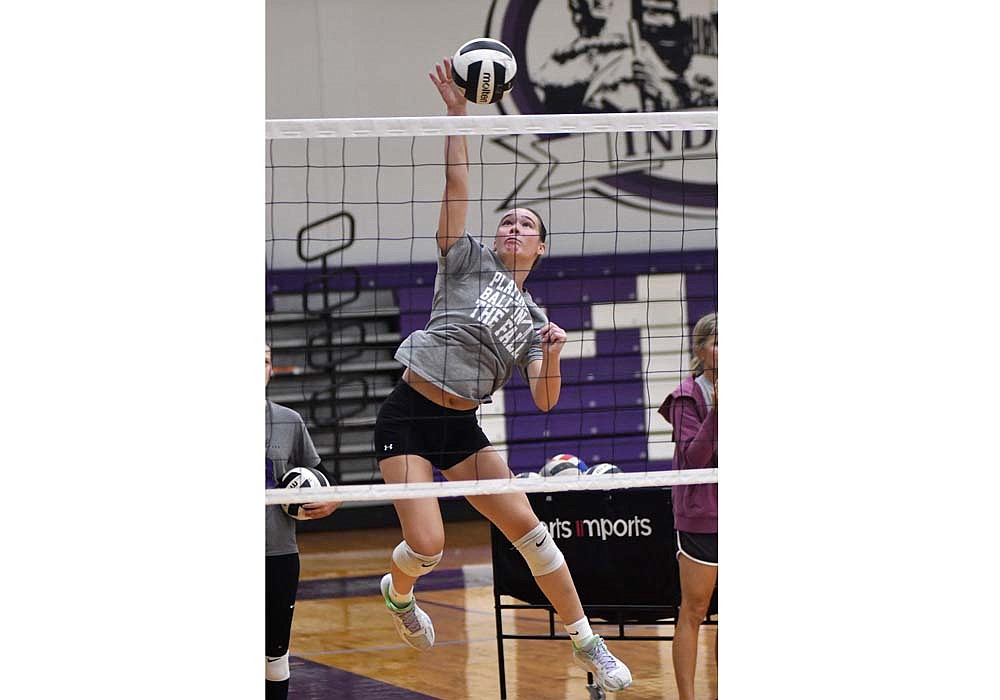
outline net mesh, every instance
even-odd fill
[[[438,484],[424,488],[487,492],[556,490],[668,484],[692,477],[714,482],[715,469],[668,473],[674,449],[671,426],[657,411],[664,399],[690,373],[691,331],[696,320],[717,307],[716,185],[717,119],[715,112],[268,121],[266,142],[267,338],[272,349],[274,374],[268,388],[268,399],[301,413],[321,459],[341,486],[321,491],[328,499],[353,500],[406,497],[417,484],[382,486],[372,442],[376,413],[404,370],[395,356],[399,344],[428,323],[438,270],[435,238],[444,180],[444,134],[463,134],[468,143],[470,186],[466,229],[489,248],[502,213],[515,206],[536,209],[548,228],[547,253],[524,285],[549,319],[568,332],[561,358],[562,390],[557,406],[540,413],[520,371],[477,410],[479,425],[515,473],[537,470],[555,454],[571,454],[586,464],[613,463],[625,473],[611,476],[552,480],[481,480],[475,485]],[[268,493],[268,503],[303,502],[319,494]]]

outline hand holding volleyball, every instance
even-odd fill
[[[306,519],[317,519],[326,517],[332,514],[341,504],[340,502],[327,501],[329,502],[311,503],[302,504],[302,512]]]
[[[316,468],[296,467],[287,471],[280,480],[279,488],[288,488],[293,489],[326,487],[330,485],[325,475]],[[282,509],[291,517],[297,520],[307,520],[325,517],[331,514],[340,504],[339,502],[321,502],[323,503],[287,504],[282,505]]]

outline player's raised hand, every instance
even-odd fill
[[[467,100],[458,90],[453,81],[451,62],[449,58],[444,58],[442,64],[435,64],[435,72],[429,73],[429,77],[437,88],[446,106],[449,115],[463,115],[467,113]]]

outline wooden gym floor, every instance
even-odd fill
[[[431,616],[437,633],[434,649],[421,653],[406,646],[397,636],[377,587],[387,569],[390,553],[401,538],[398,528],[361,531],[299,533],[301,576],[290,645],[291,662],[290,700],[362,699],[387,700],[492,700],[500,697],[488,524],[483,520],[446,524],[446,555],[435,572],[418,583],[416,593],[422,608]],[[516,700],[589,700],[585,672],[573,663],[568,640],[505,640],[507,697]],[[630,667],[636,682],[629,689],[607,697],[623,700],[659,700],[676,698],[669,641],[610,641],[609,648]],[[698,698],[716,698],[714,647],[716,626],[701,626],[696,687]],[[548,616],[540,611],[504,610],[504,632],[527,634],[548,634]],[[634,634],[672,635],[672,625],[630,627]],[[614,634],[616,629],[595,626],[595,632]]]

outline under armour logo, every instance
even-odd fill
[[[393,444],[391,443],[387,445],[384,445],[384,448],[383,446],[384,451],[388,451],[392,449],[393,448]]]

